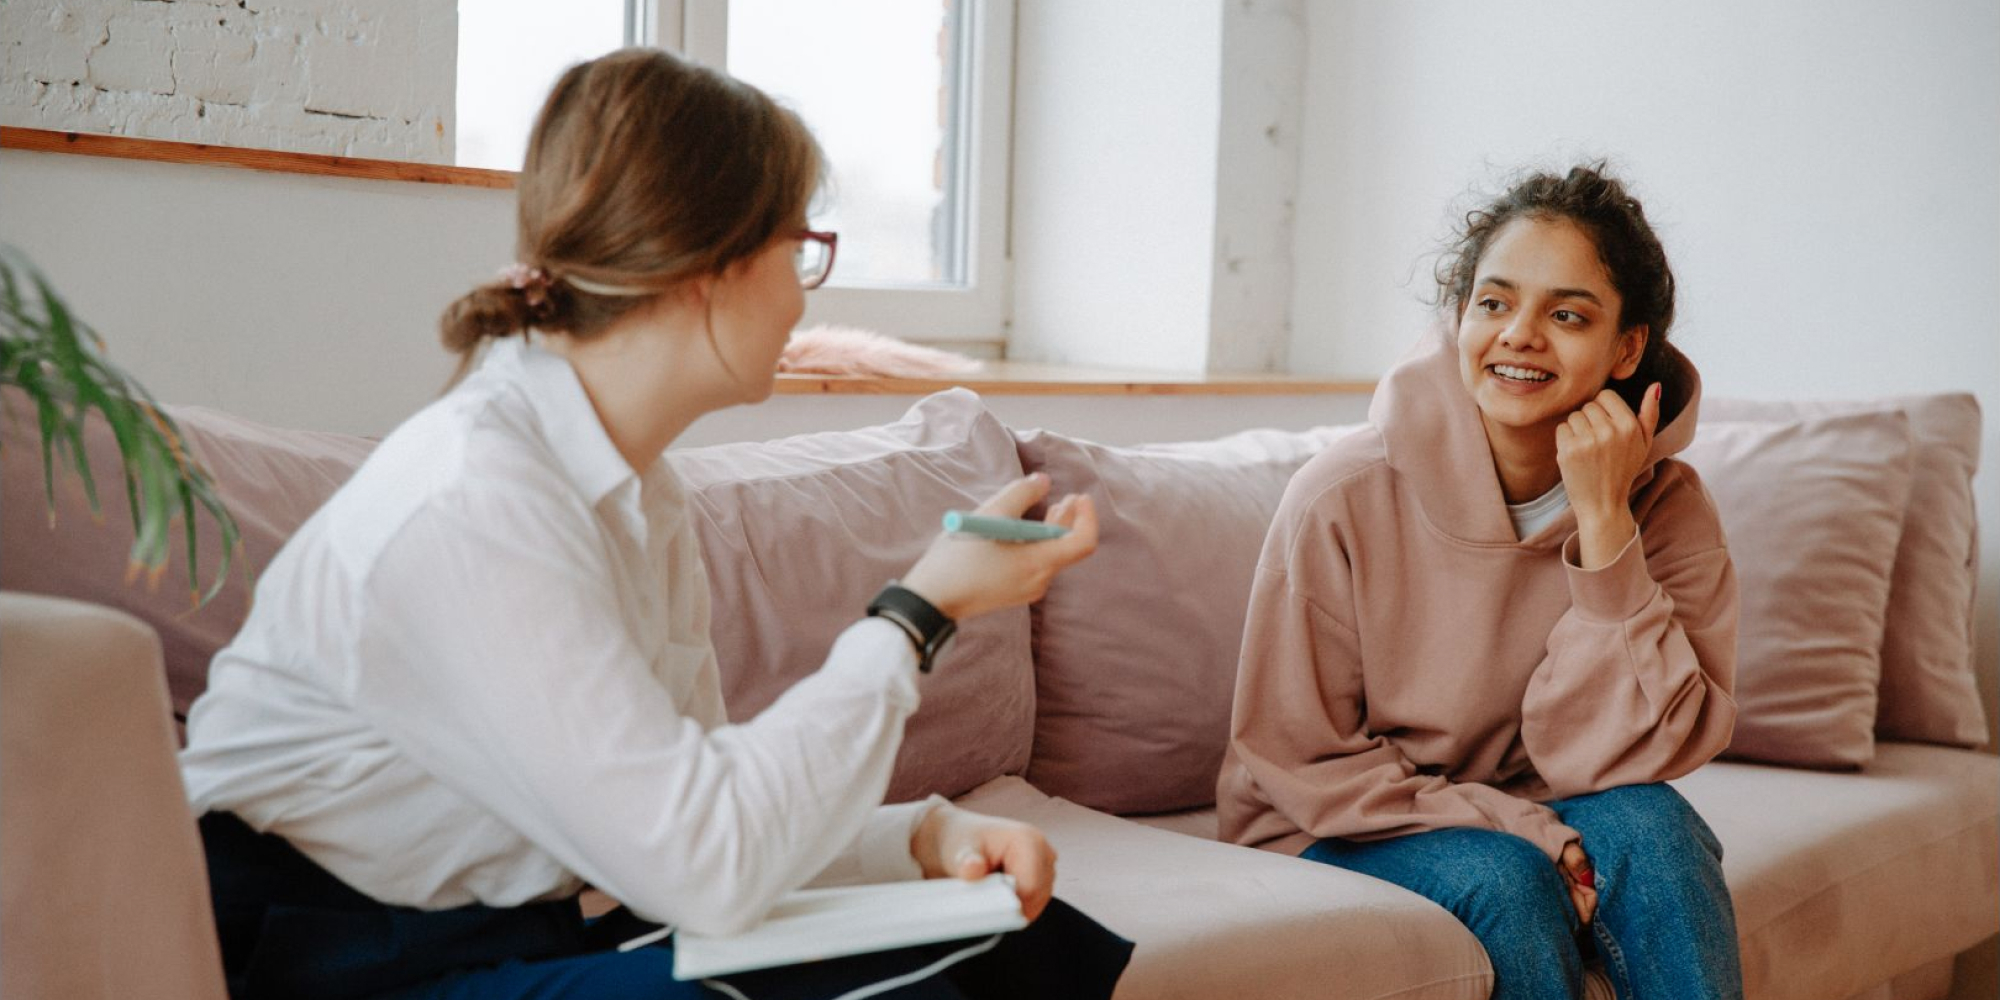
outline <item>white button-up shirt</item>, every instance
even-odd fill
[[[907,717],[918,708],[914,650],[896,625],[862,620],[839,636],[824,665],[751,721],[727,724],[709,630],[709,588],[681,486],[663,459],[638,476],[616,450],[567,361],[516,339],[497,344],[477,374],[390,434],[343,488],[298,530],[260,578],[245,628],[213,661],[208,690],[192,707],[182,765],[195,811],[231,810],[256,829],[278,833],[339,879],[384,902],[436,909],[477,901],[500,907],[569,894],[590,883],[649,918],[709,933],[736,930],[758,921],[781,894],[806,884],[917,878],[908,842],[927,805],[880,806]]]

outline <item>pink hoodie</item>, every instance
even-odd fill
[[[1680,374],[1663,385],[1662,422],[1630,501],[1640,532],[1609,566],[1579,569],[1573,512],[1525,540],[1516,540],[1479,415],[1460,378],[1455,342],[1435,333],[1385,378],[1371,405],[1371,428],[1342,439],[1296,473],[1277,512],[1253,582],[1228,749],[1217,788],[1222,839],[1294,854],[1322,836],[1371,841],[1450,826],[1514,832],[1557,858],[1568,841],[1581,839],[1541,801],[1687,774],[1727,746],[1737,710],[1732,697],[1738,604],[1736,582],[1715,507],[1690,467],[1669,458],[1693,438],[1699,393],[1698,374],[1676,351]]]

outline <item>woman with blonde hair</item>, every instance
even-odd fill
[[[519,183],[518,264],[445,311],[442,338],[473,373],[389,435],[355,476],[293,536],[259,581],[250,620],[213,663],[208,691],[192,709],[182,764],[207,847],[225,966],[234,998],[520,998],[1108,996],[1131,946],[1052,898],[1055,854],[1036,828],[932,802],[879,806],[929,657],[957,620],[1037,599],[1057,571],[1092,552],[1097,523],[1087,498],[1055,501],[1047,518],[1072,529],[1063,539],[1026,546],[941,538],[836,641],[823,666],[752,720],[727,723],[709,630],[709,592],[683,490],[661,453],[698,416],[770,395],[780,348],[831,265],[835,237],[807,229],[806,209],[822,178],[820,151],[800,119],[754,88],[658,50],[627,49],[567,70],[539,113]],[[981,951],[960,941],[693,983],[673,980],[671,942],[616,950],[656,924],[722,934],[754,925],[782,895],[808,884],[982,875],[1011,874],[1030,925]],[[1014,481],[982,509],[1017,516],[1046,495],[1045,477]],[[587,922],[576,898],[592,885],[624,907]]]

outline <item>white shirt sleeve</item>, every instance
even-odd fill
[[[601,536],[579,519],[523,517],[521,495],[491,486],[444,497],[413,516],[383,552],[362,587],[362,612],[345,693],[351,705],[417,766],[499,817],[562,864],[645,917],[708,933],[733,933],[756,923],[778,898],[816,875],[833,880],[910,877],[909,835],[928,803],[879,809],[906,721],[918,703],[914,653],[905,635],[892,624],[865,619],[840,634],[824,665],[751,721],[708,729],[688,715],[654,674],[654,656],[664,677],[703,669],[708,644],[663,642],[659,651],[641,648],[621,619]]]
[[[816,887],[914,880],[923,878],[921,869],[910,853],[910,846],[918,826],[934,807],[947,801],[940,796],[934,795],[925,800],[877,807],[854,842],[807,884]]]

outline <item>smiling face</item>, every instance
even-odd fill
[[[1618,331],[1621,300],[1589,234],[1569,220],[1523,217],[1503,225],[1479,260],[1457,333],[1462,378],[1495,445],[1508,438],[1553,452],[1555,427],[1615,379],[1629,377],[1638,365],[1647,338],[1644,327]]]

